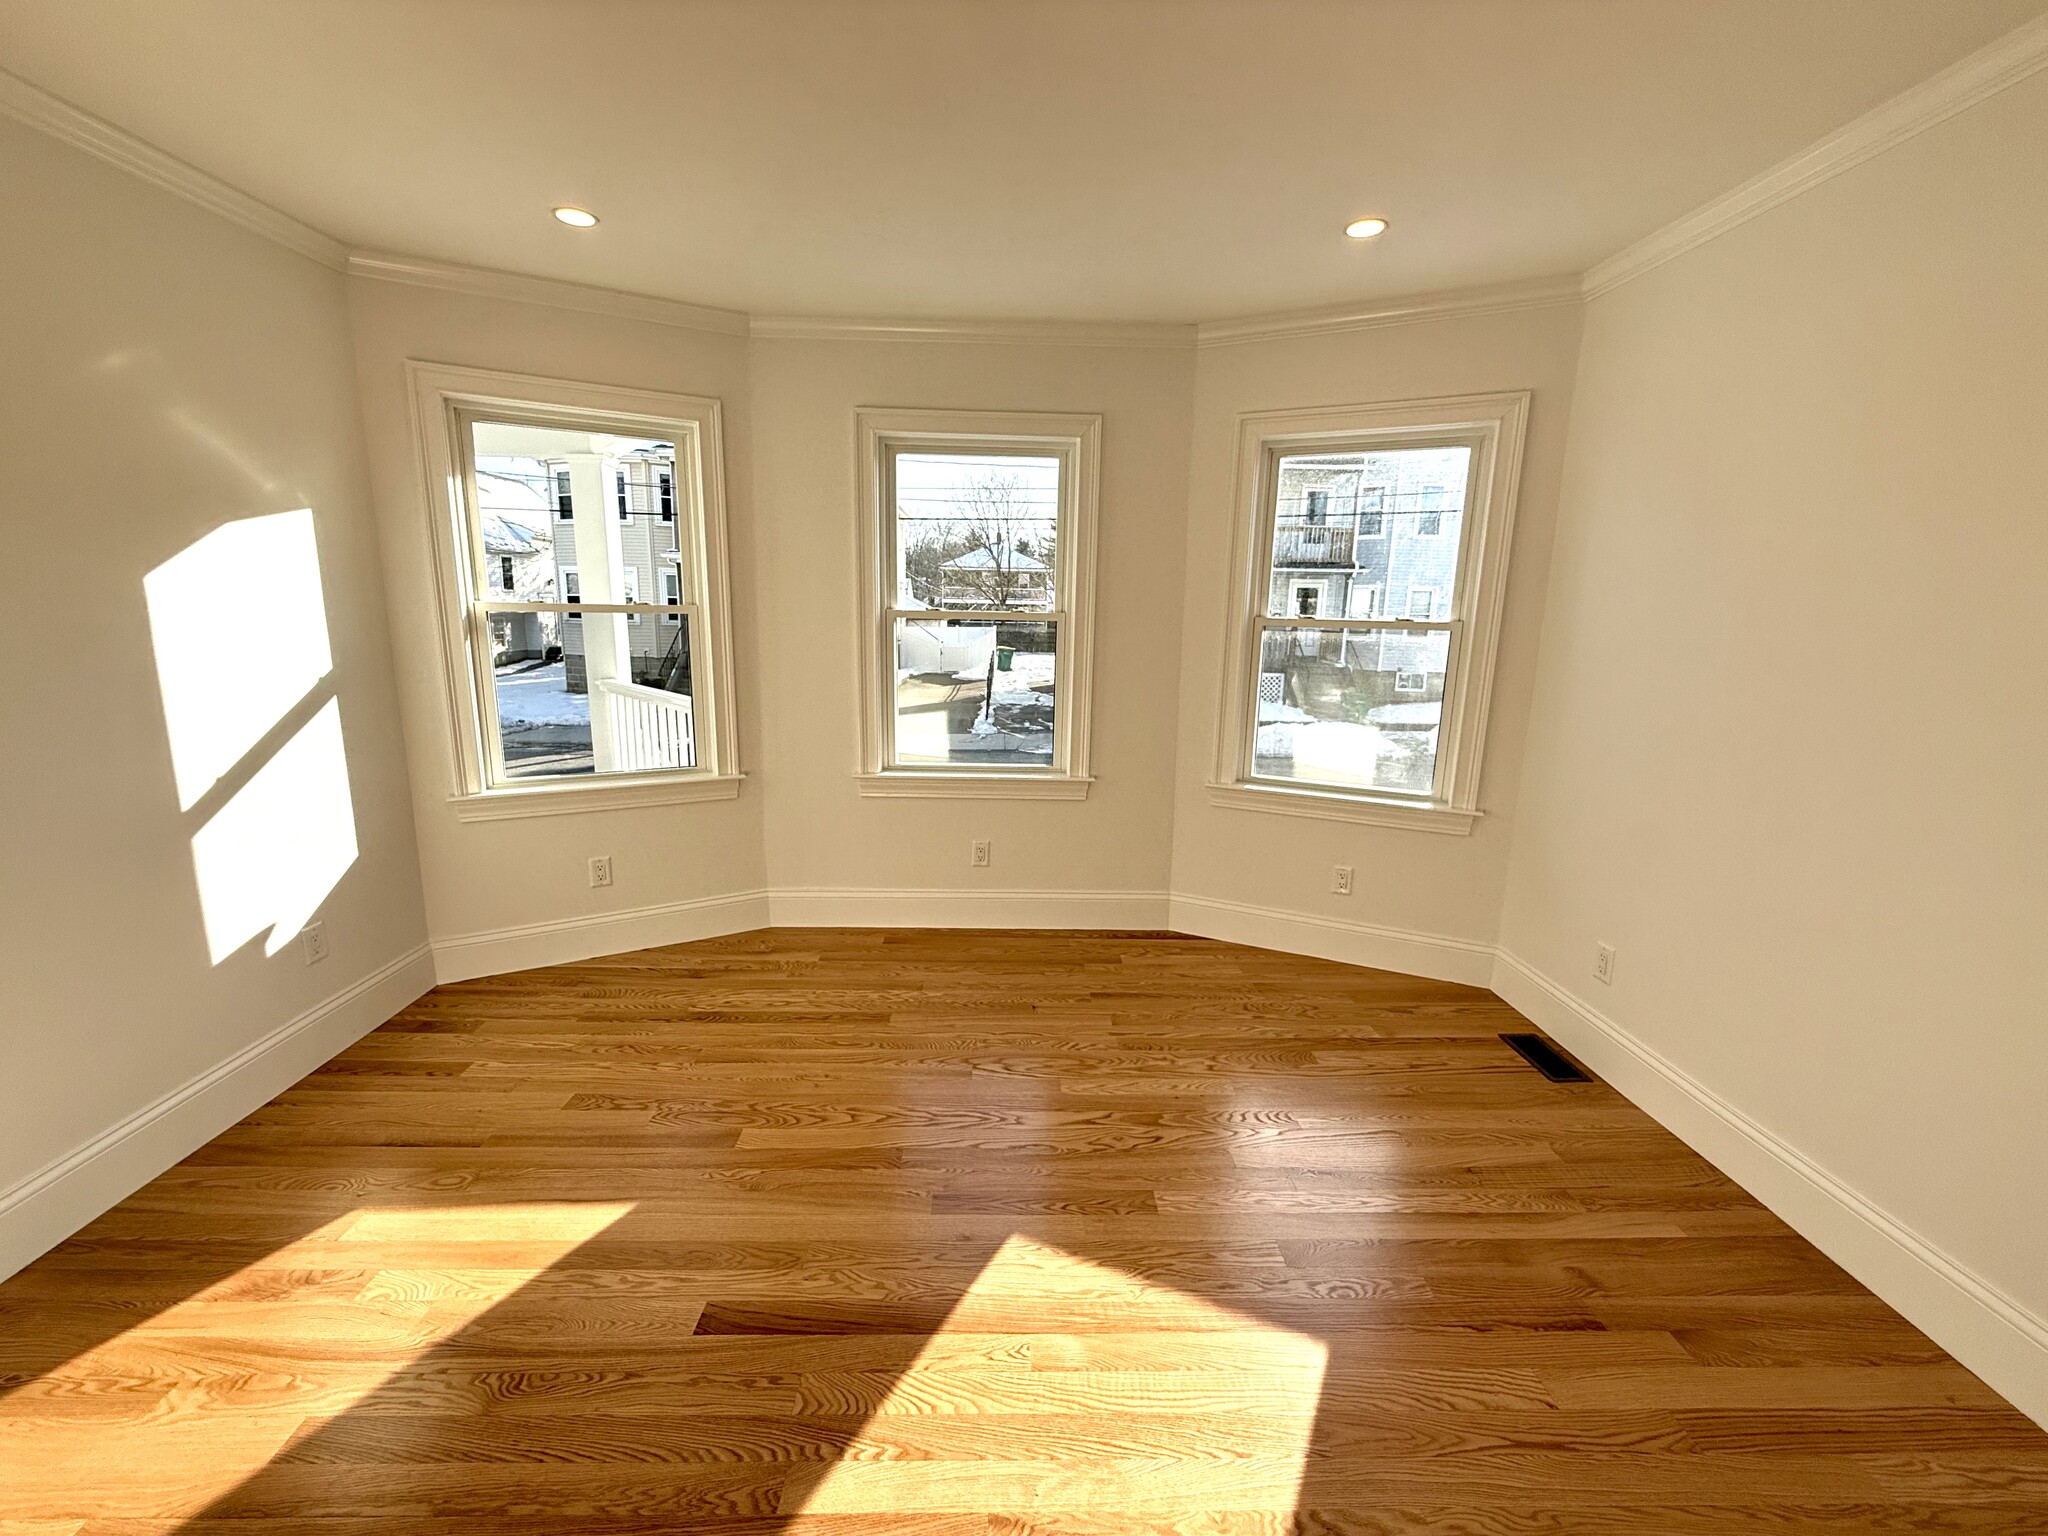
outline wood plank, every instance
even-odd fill
[[[1899,1531],[2048,1536],[2048,1438],[1724,1177],[1603,1084],[1548,1084],[1497,1040],[1525,1023],[1487,992],[1174,934],[777,929],[440,987],[0,1288],[0,1536],[672,1536],[1708,1536],[1865,1536]]]

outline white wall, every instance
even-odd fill
[[[1596,1000],[1617,1027],[1812,1165],[1840,1199],[1861,1200],[1932,1248],[1929,1264],[1883,1256],[1847,1217],[1834,1250],[2025,1407],[2048,1413],[2048,1229],[2040,1180],[2048,1162],[2048,842],[2045,594],[2048,590],[2048,267],[2041,237],[2048,228],[2048,75],[2039,75],[1594,301],[1589,309],[1530,750],[1501,932],[1506,949],[1565,989]],[[1973,1334],[1963,1294],[1992,1315],[2010,1304],[2017,1332]],[[1619,948],[1613,987],[1589,985],[1595,942]],[[1759,1163],[1760,1190],[1796,1206],[1799,1184]]]
[[[766,907],[724,902],[763,886],[758,670],[753,642],[756,534],[750,501],[747,343],[744,337],[357,278],[349,284],[361,397],[378,504],[428,920],[444,976],[480,974],[761,925]],[[410,359],[713,397],[723,402],[742,768],[750,774],[738,799],[464,823],[448,800],[456,792],[436,622],[431,545],[446,510],[427,506],[413,435],[403,364]],[[614,886],[589,889],[586,860],[602,853],[613,857]]]
[[[0,1117],[0,1274],[16,1267],[381,1020],[425,986],[424,967],[404,964],[425,936],[340,276],[41,134],[0,121],[0,413],[12,647],[3,683],[11,765],[0,923],[6,1109]],[[192,838],[268,757],[256,749],[211,793],[183,811],[174,784],[143,577],[226,522],[307,507],[312,508],[334,665],[321,690],[340,700],[358,856],[321,909],[332,954],[308,967],[295,944],[269,959],[257,941],[212,964],[195,883]],[[296,1019],[307,1027],[192,1097],[178,1095]],[[228,688],[249,650],[172,661],[210,669]],[[367,981],[369,989],[330,1013],[320,1004]]]
[[[1181,607],[1188,404],[1195,362],[1187,347],[768,340],[754,343],[755,479],[759,510],[758,594],[769,880],[778,891],[1136,892],[1151,903],[1051,907],[1011,901],[957,908],[955,921],[1161,923],[1170,856],[1171,800]],[[854,409],[860,406],[1102,413],[1103,417],[1091,793],[1085,802],[863,799],[858,793]],[[792,916],[825,919],[853,910],[815,896],[781,904]],[[980,836],[994,842],[988,870],[969,869],[969,843]],[[919,909],[896,903],[887,910],[914,919]]]
[[[1194,405],[1173,884],[1177,926],[1478,981],[1486,977],[1507,861],[1578,341],[1579,306],[1568,304],[1201,350]],[[1210,805],[1205,789],[1214,772],[1230,587],[1238,415],[1253,411],[1412,399],[1523,389],[1533,394],[1480,802],[1484,815],[1468,838]],[[1246,926],[1203,902],[1229,902],[1308,915],[1325,926]],[[1450,946],[1402,943],[1360,928],[1396,929],[1455,942]],[[1331,894],[1331,865],[1355,866],[1355,895]]]

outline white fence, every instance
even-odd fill
[[[694,767],[695,755],[692,702],[688,696],[610,679],[595,680],[593,690],[600,697],[609,718],[614,772],[639,772]]]

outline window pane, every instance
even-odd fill
[[[895,453],[895,475],[895,551],[899,607],[1046,611],[1054,608],[1060,461],[1057,457],[989,454]]]
[[[1254,760],[1254,775],[1341,787],[1427,796],[1432,789],[1449,641],[1447,631],[1288,629],[1264,630],[1257,693],[1258,722]]]
[[[640,773],[696,767],[691,660],[687,614],[642,615],[636,632],[623,615],[588,614],[577,620],[557,613],[491,613],[487,620],[493,648],[492,690],[507,779],[523,780],[607,773]],[[630,658],[630,677],[592,673],[585,650],[586,639],[592,648]]]
[[[907,765],[949,764],[978,767],[1049,767],[1053,761],[1056,622],[1036,621],[995,624],[947,621],[897,620],[895,632],[896,762]]]
[[[1373,611],[1359,594],[1372,587],[1393,594],[1424,586],[1448,595],[1455,581],[1471,449],[1457,446],[1287,455],[1279,460],[1267,613],[1272,617],[1369,616]],[[1303,608],[1303,586],[1312,583],[1319,590],[1312,607]]]

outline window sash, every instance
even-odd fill
[[[481,792],[527,792],[539,786],[573,790],[649,779],[674,780],[717,777],[720,757],[730,750],[701,732],[696,763],[690,768],[516,781],[507,775],[502,736],[496,728],[497,690],[489,623],[495,615],[528,613],[560,615],[565,626],[593,616],[618,614],[637,627],[652,615],[665,627],[687,624],[693,647],[701,646],[706,636],[703,605],[693,590],[698,568],[690,546],[705,533],[696,521],[704,514],[703,490],[694,481],[696,455],[702,451],[701,428],[695,421],[664,424],[663,431],[674,433],[676,464],[673,492],[679,561],[673,573],[679,588],[678,602],[602,602],[584,601],[569,589],[580,585],[578,565],[565,564],[555,567],[562,591],[555,601],[517,601],[494,595],[489,588],[490,563],[483,558],[481,505],[476,483],[475,425],[482,422],[589,429],[589,423],[557,420],[546,406],[492,408],[449,402],[455,466],[464,489],[463,505],[457,509],[459,538],[470,551],[463,576],[466,639],[475,686],[478,781],[473,788]],[[554,538],[570,536],[577,508],[560,513],[568,473],[551,474]],[[623,507],[606,508],[624,518],[632,513],[635,482],[622,468],[608,489]],[[701,672],[698,704],[708,714],[722,680],[709,669]],[[626,597],[637,600],[638,568],[623,558],[616,582]]]
[[[1274,618],[1261,616],[1252,634],[1253,698],[1256,702],[1257,676],[1268,631],[1405,631],[1415,633],[1445,632],[1449,635],[1443,690],[1446,725],[1453,681],[1460,675],[1465,626],[1463,620],[1329,619]],[[1261,774],[1256,771],[1257,710],[1254,703],[1251,728],[1245,739],[1240,775],[1242,782],[1288,789],[1347,795],[1360,794],[1356,787],[1319,780]],[[1430,788],[1424,793],[1375,786],[1370,797],[1427,805],[1443,801],[1452,762],[1443,745],[1444,732],[1441,726]]]
[[[1240,509],[1233,564],[1233,614],[1211,787],[1215,803],[1459,833],[1470,831],[1477,804],[1491,690],[1499,647],[1529,396],[1515,392],[1365,406],[1314,407],[1248,414],[1239,420],[1236,504]],[[1302,618],[1271,613],[1276,543],[1280,460],[1297,455],[1351,454],[1465,446],[1470,458],[1453,580],[1439,584],[1439,603],[1428,621],[1395,616],[1395,595],[1382,588],[1379,616]],[[1295,778],[1280,780],[1256,773],[1261,655],[1273,630],[1447,632],[1442,714],[1430,793],[1422,794]],[[1368,490],[1360,492],[1360,540],[1374,536],[1375,508]],[[1283,788],[1289,796],[1267,802],[1266,792]],[[1379,534],[1392,535],[1391,523],[1381,521]]]
[[[882,441],[880,524],[882,599],[879,608],[881,657],[880,770],[922,775],[1033,778],[1070,776],[1071,627],[1068,622],[1067,593],[1074,571],[1071,542],[1076,453],[1066,441],[985,442],[893,436]],[[936,609],[902,605],[900,577],[900,518],[897,511],[897,459],[907,455],[969,455],[992,458],[1056,459],[1059,464],[1054,522],[1055,562],[1050,574],[1057,606],[1002,609]],[[1054,748],[1050,765],[948,763],[903,759],[899,753],[895,655],[897,624],[902,621],[986,624],[1047,623],[1054,625]]]

